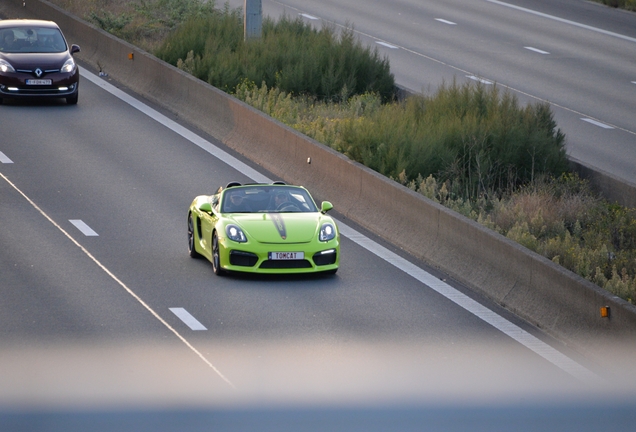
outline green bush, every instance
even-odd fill
[[[236,95],[259,109],[379,172],[393,178],[403,177],[404,181],[432,175],[444,182],[448,180],[448,192],[466,198],[495,193],[499,195],[520,185],[529,183],[539,174],[559,175],[567,170],[567,161],[564,147],[564,136],[557,128],[547,104],[530,105],[524,108],[519,107],[516,99],[507,92],[501,95],[496,87],[473,84],[442,86],[434,96],[413,96],[402,102],[381,104],[381,99],[370,94],[358,95],[341,104],[317,104],[315,100],[307,99],[292,102],[289,94],[263,84],[260,88],[246,80],[238,86]]]
[[[620,8],[633,11],[636,11],[636,0],[594,0],[601,3],[602,3],[611,7]]]
[[[524,108],[519,107],[516,98],[508,92],[501,94],[496,86],[490,87],[481,84],[443,85],[432,97],[420,96],[411,97],[401,104],[391,104],[371,116],[365,116],[359,127],[347,130],[344,139],[350,145],[353,158],[393,178],[404,172],[408,179],[432,174],[443,181],[450,180],[449,192],[468,198],[487,193],[499,193],[516,186],[530,182],[539,172],[559,175],[568,168],[564,146],[564,135],[557,129],[548,104],[529,105]]]
[[[380,58],[378,51],[363,47],[356,39],[352,29],[346,29],[338,33],[332,27],[324,27],[320,30],[315,29],[300,18],[292,19],[286,16],[276,22],[267,17],[263,19],[263,38],[244,41],[242,12],[238,9],[226,10],[189,19],[167,38],[156,53],[159,58],[187,70],[197,77],[228,92],[233,92],[244,79],[258,83],[264,82],[268,87],[275,87],[287,93],[312,96],[322,100],[343,101],[352,95],[370,92],[380,94],[385,101],[393,98],[395,83],[386,58]]]

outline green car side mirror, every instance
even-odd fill
[[[199,208],[200,211],[208,213],[212,213],[212,208],[210,203],[208,202],[207,202],[200,205]]]
[[[321,213],[325,214],[326,213],[330,210],[333,209],[333,205],[329,202],[327,201],[323,201],[321,205]]]

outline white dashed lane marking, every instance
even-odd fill
[[[436,18],[435,20],[442,23],[449,25],[457,25],[454,22],[439,18]]]
[[[9,164],[13,163],[13,161],[7,157],[4,153],[0,152],[0,162],[1,162],[5,164]]]
[[[492,81],[486,80],[473,75],[466,75],[466,77],[474,81],[477,81],[483,84],[488,85],[492,85],[493,83]]]
[[[98,234],[85,223],[81,220],[77,219],[78,220],[69,220],[69,221],[86,236],[98,236]]]
[[[398,47],[394,45],[389,44],[389,43],[378,41],[375,42],[378,44],[387,47],[391,49],[398,49]]]
[[[538,53],[543,55],[547,55],[550,54],[549,52],[538,49],[533,47],[527,46],[526,45],[525,49]]]
[[[598,121],[588,118],[581,118],[581,120],[602,128],[607,129],[615,129],[611,126]]]
[[[183,308],[168,308],[172,312],[180,319],[189,327],[194,331],[203,331],[208,329],[204,326],[195,318],[187,311]]]

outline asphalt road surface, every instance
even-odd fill
[[[550,426],[556,417],[581,431],[611,412],[613,425],[623,425],[633,405],[633,382],[616,379],[616,371],[590,362],[515,317],[363,232],[336,213],[343,232],[341,270],[333,277],[215,277],[208,262],[189,258],[186,246],[186,210],[193,196],[210,192],[229,181],[274,180],[250,161],[238,159],[218,143],[174,121],[174,116],[152,108],[84,69],[78,106],[67,106],[63,101],[6,103],[0,107],[0,295],[0,425],[3,430],[106,430],[136,429],[157,425],[159,430],[204,430],[212,425],[220,429],[297,430],[357,430],[420,429],[423,424],[475,431],[475,418],[484,429],[497,424],[515,424],[527,415],[534,419],[528,426]],[[596,391],[611,382],[612,395]]]

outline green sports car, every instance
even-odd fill
[[[228,271],[256,273],[284,273],[291,274],[321,272],[335,273],[339,265],[339,232],[335,221],[326,214],[333,207],[331,203],[324,201],[319,210],[306,188],[277,182],[270,184],[241,184],[232,182],[212,195],[202,195],[195,198],[190,206],[188,214],[188,238],[190,257],[197,258],[202,256],[210,260],[215,274],[220,275]]]

